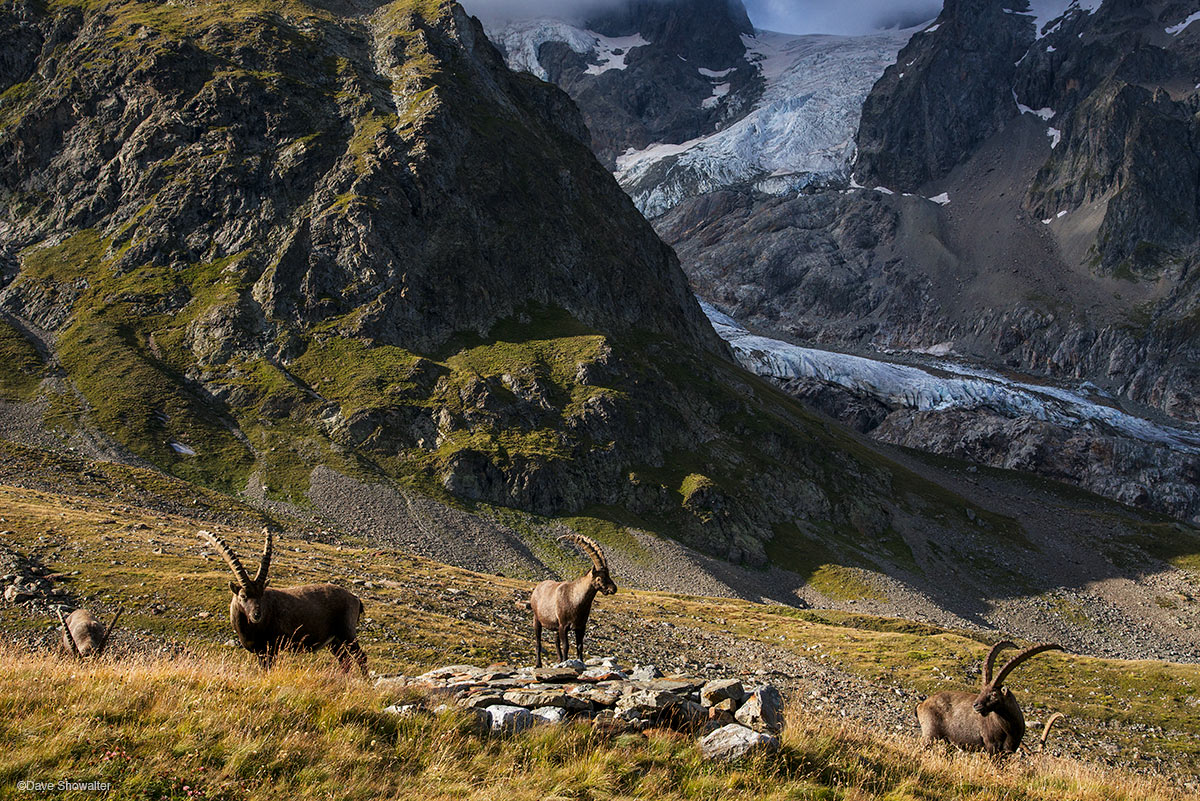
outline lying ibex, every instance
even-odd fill
[[[107,628],[89,611],[81,608],[74,610],[65,617],[60,607],[58,614],[63,627],[62,647],[76,658],[86,659],[91,658],[99,658],[103,653],[124,609],[119,608]]]
[[[573,542],[592,559],[593,567],[580,577],[568,582],[543,581],[534,588],[530,598],[536,647],[536,666],[542,667],[542,648],[541,633],[543,626],[556,632],[556,650],[560,662],[569,657],[569,631],[574,629],[578,659],[582,661],[582,641],[593,601],[597,591],[610,596],[618,590],[611,579],[605,558],[599,546],[590,538],[576,534],[558,536],[559,542]]]
[[[927,698],[917,706],[917,715],[925,741],[945,740],[964,749],[981,750],[989,753],[1016,752],[1025,733],[1025,719],[1014,695],[1002,685],[1010,673],[1025,660],[1048,650],[1063,650],[1058,644],[1041,644],[1022,651],[1001,668],[993,679],[992,672],[995,660],[1001,649],[1017,647],[1012,642],[1002,641],[993,646],[984,663],[983,686],[979,692],[944,691]]]
[[[224,556],[236,579],[229,584],[233,597],[230,604],[230,620],[243,647],[257,655],[264,668],[269,668],[276,654],[283,648],[312,652],[328,645],[345,673],[356,662],[363,675],[367,676],[366,657],[356,639],[357,625],[364,608],[360,599],[348,590],[332,584],[316,584],[280,589],[267,588],[268,574],[273,545],[273,534],[265,529],[265,545],[257,574],[251,579],[235,553],[219,536],[206,531],[198,532]]]

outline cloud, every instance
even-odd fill
[[[941,10],[942,0],[742,0],[752,21],[757,28],[795,33],[818,33],[857,34],[890,27],[908,27],[933,18]],[[627,0],[461,0],[467,10],[485,21],[498,21],[547,16],[573,21],[581,21],[599,11],[624,4]]]
[[[756,27],[793,33],[810,33],[859,34],[890,27],[908,27],[933,18],[940,12],[943,0],[745,0],[747,11]]]

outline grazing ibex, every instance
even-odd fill
[[[268,574],[273,545],[273,534],[265,529],[265,545],[257,574],[251,579],[235,553],[219,536],[206,531],[198,532],[224,556],[236,579],[229,584],[233,597],[230,604],[230,620],[243,647],[257,655],[264,668],[269,668],[276,654],[282,649],[313,651],[328,646],[346,673],[355,661],[363,675],[367,676],[366,657],[356,639],[357,625],[364,608],[360,599],[348,590],[332,584],[316,584],[280,589],[267,588]]]
[[[573,542],[592,559],[593,567],[580,577],[568,582],[543,581],[534,588],[530,598],[536,647],[536,666],[542,667],[542,648],[541,633],[543,626],[556,632],[556,649],[560,663],[569,657],[569,631],[574,629],[578,659],[582,661],[582,643],[593,600],[597,591],[610,596],[618,590],[611,579],[605,558],[599,546],[590,538],[576,534],[558,536],[559,542]]]
[[[122,613],[124,608],[118,609],[109,625],[105,627],[90,611],[81,608],[73,610],[69,615],[64,616],[60,607],[58,614],[63,627],[62,647],[74,657],[84,659],[99,658],[103,653]]]
[[[1022,651],[1005,664],[993,679],[992,672],[995,660],[1001,649],[1017,647],[1012,642],[1002,641],[993,646],[984,663],[982,689],[977,693],[954,691],[940,692],[921,702],[916,711],[925,741],[945,740],[964,749],[984,751],[988,753],[1016,752],[1025,733],[1025,719],[1014,695],[1002,685],[1006,678],[1019,664],[1036,655],[1049,650],[1063,650],[1058,644],[1041,644]]]

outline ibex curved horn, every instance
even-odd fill
[[[71,632],[61,607],[57,607],[57,614],[62,624],[65,635],[74,656],[78,658],[82,658],[77,645]]]
[[[105,630],[104,638],[97,651],[97,656],[103,653],[120,618],[123,613],[123,607],[119,607],[109,625]]]
[[[994,664],[1000,652],[1005,649],[1016,648],[1017,646],[1011,641],[1004,640],[997,643],[990,650],[985,660],[983,668],[983,684],[989,684],[992,680]]]
[[[557,538],[559,542],[574,542],[584,553],[590,557],[594,565],[598,569],[607,569],[607,563],[602,551],[597,543],[589,537],[575,533],[561,535]]]
[[[1040,750],[1044,750],[1052,727],[1057,720],[1066,718],[1061,712],[1054,712],[1045,723],[1040,742]]]
[[[197,532],[220,552],[231,569],[239,583],[244,589],[249,589],[252,583],[245,569],[237,556],[227,543],[219,536],[208,531]]]
[[[267,579],[273,547],[273,532],[268,528],[263,529],[264,539],[264,548],[257,573],[253,581],[257,585],[263,585]]]
[[[994,685],[998,687],[1002,685],[1009,674],[1018,666],[1023,662],[1034,656],[1046,651],[1055,650],[1063,650],[1061,645],[1054,643],[1043,643],[1020,652],[1001,668],[994,681]]]

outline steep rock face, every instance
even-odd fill
[[[379,342],[429,350],[461,330],[483,331],[524,304],[554,302],[588,325],[673,332],[697,344],[713,341],[671,257],[586,152],[586,130],[566,98],[535,81],[509,73],[474,22],[458,9],[429,22],[401,3],[382,7],[357,31],[344,30],[315,9],[303,9],[298,24],[275,22],[264,12],[239,31],[218,19],[178,37],[140,22],[128,6],[80,17],[81,26],[54,61],[59,75],[26,74],[15,86],[29,96],[0,143],[6,201],[17,209],[8,243],[18,249],[50,236],[56,227],[105,228],[118,274],[150,260],[167,264],[212,263],[238,255],[240,273],[253,278],[252,298],[268,317],[307,326],[336,321]],[[613,226],[603,237],[591,222],[602,214]],[[78,106],[80,83],[97,104]],[[127,47],[111,48],[104,38],[121,35]],[[81,62],[112,49],[110,61]],[[337,47],[348,53],[340,61],[327,54]]]
[[[588,149],[585,130],[569,99],[553,86],[509,71],[473,19],[450,1],[325,7],[294,3],[226,2],[195,6],[120,1],[5,6],[0,25],[27,44],[6,60],[0,135],[0,235],[6,351],[48,355],[0,365],[19,396],[53,369],[61,382],[39,396],[48,430],[103,432],[133,456],[186,478],[231,491],[262,486],[268,497],[303,502],[316,465],[373,480],[398,480],[435,494],[549,515],[588,514],[672,535],[727,559],[762,564],[775,531],[895,539],[904,521],[947,502],[936,490],[890,502],[892,481],[912,479],[736,367],[700,311],[674,258]]]
[[[978,0],[947,0],[937,23],[914,37],[876,84],[864,104],[857,137],[858,153],[856,168],[866,186],[882,185],[910,192],[929,181],[942,176],[1013,116],[1010,90],[1016,71],[1016,63],[1029,47],[1031,26],[1028,18],[1008,13],[1018,3],[982,2]]]

